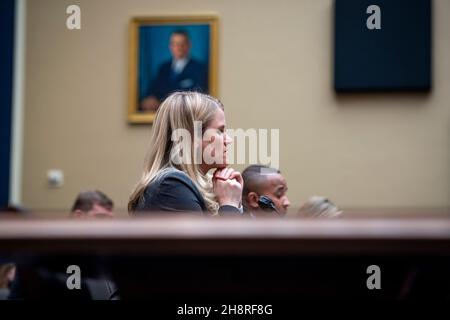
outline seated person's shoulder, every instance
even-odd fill
[[[175,184],[180,183],[187,184],[185,185],[191,186],[195,186],[193,182],[189,176],[184,172],[180,170],[174,168],[162,173],[160,178],[159,179],[158,178],[160,186],[162,184],[168,185],[175,183]]]
[[[161,210],[169,210],[173,209],[180,210],[191,210],[195,209],[188,203],[194,202],[201,207],[204,206],[202,197],[194,183],[186,173],[176,169],[171,169],[161,173],[145,190],[141,202],[138,206],[138,210],[146,210],[150,209]]]
[[[173,168],[165,170],[157,176],[154,181],[147,186],[145,193],[156,194],[154,193],[160,191],[163,189],[171,188],[175,188],[180,186],[191,187],[195,187],[195,185],[187,174],[177,169],[171,169]]]

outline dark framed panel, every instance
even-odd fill
[[[0,103],[0,181],[0,207],[6,207],[9,200],[10,161],[11,143],[12,102],[13,64],[14,42],[14,30],[15,0],[5,0],[0,2],[0,28],[2,31],[2,50],[0,50]]]
[[[335,20],[334,87],[337,92],[366,91],[427,91],[431,89],[432,83],[432,4],[430,0],[335,0]]]

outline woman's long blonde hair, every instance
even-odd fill
[[[213,192],[212,187],[211,179],[201,172],[199,166],[194,160],[195,152],[193,143],[191,143],[190,161],[174,161],[172,154],[177,152],[180,146],[177,142],[172,141],[172,132],[176,129],[186,129],[194,138],[194,121],[200,121],[204,131],[213,119],[219,107],[222,111],[224,107],[220,101],[208,95],[196,92],[176,92],[167,97],[158,109],[155,119],[151,139],[152,146],[147,153],[144,163],[144,168],[142,176],[130,196],[128,204],[128,211],[132,214],[142,197],[147,186],[170,168],[174,168],[182,171],[190,177],[203,196],[208,211],[214,214],[218,209],[218,205]]]

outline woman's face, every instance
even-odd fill
[[[214,168],[223,168],[227,166],[227,146],[233,141],[226,133],[225,115],[222,109],[218,108],[213,119],[212,120],[204,131],[202,143],[202,159],[201,170],[205,173]]]

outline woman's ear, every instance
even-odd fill
[[[253,192],[249,192],[247,195],[247,202],[250,208],[251,208],[255,209],[259,207],[258,202],[259,197],[257,193]]]

